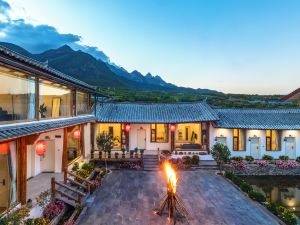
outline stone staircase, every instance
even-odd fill
[[[199,164],[196,168],[195,166],[195,169],[213,170],[218,170],[218,167],[215,161],[213,160],[200,160]]]
[[[85,205],[92,193],[93,186],[91,182],[70,172],[66,172],[64,181],[56,181],[55,178],[51,178],[51,187],[52,197],[56,199],[60,200],[74,207],[79,206],[77,205],[83,206]],[[82,180],[79,183],[78,180]]]
[[[158,155],[154,155],[154,154],[152,155],[148,154],[150,155],[144,155],[143,158],[143,162],[144,170],[147,171],[158,171],[159,169],[159,162]]]

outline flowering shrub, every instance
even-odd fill
[[[255,163],[256,164],[260,166],[265,166],[269,164],[269,161],[267,160],[256,160]]]
[[[299,163],[294,161],[284,160],[280,160],[276,161],[276,166],[280,169],[284,169],[293,168],[299,166]]]
[[[64,221],[63,225],[74,225],[75,223],[75,221],[73,220],[69,220],[65,222]]]
[[[51,220],[57,216],[62,212],[65,207],[65,206],[64,202],[58,200],[54,202],[49,204],[49,205],[45,207],[43,214],[43,215],[46,219]]]
[[[177,158],[179,159],[170,159],[169,162],[173,165],[175,169],[179,170],[181,169],[185,169],[186,167],[186,166],[183,159]]]
[[[101,185],[101,180],[95,179],[96,180],[91,180],[91,181],[96,189],[100,187]]]
[[[231,161],[231,165],[237,170],[245,170],[246,169],[246,165],[244,161],[234,160],[235,161]]]
[[[25,221],[25,225],[46,225],[50,223],[46,220],[48,219],[42,218],[38,218],[32,219],[34,218],[30,218]]]
[[[132,168],[132,169],[137,170],[142,170],[142,167],[139,165],[134,165]]]

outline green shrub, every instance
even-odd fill
[[[270,203],[266,205],[267,209],[273,213],[275,215],[279,217],[282,221],[288,225],[296,225],[297,223],[297,218],[293,212],[277,203]]]
[[[249,155],[250,156],[246,156],[245,159],[247,162],[253,162],[254,160],[254,158],[253,157]]]
[[[234,183],[239,186],[243,183],[244,183],[244,180],[242,178],[235,176],[234,175],[232,179],[233,183]]]
[[[300,163],[300,156],[296,158],[296,162]]]
[[[232,159],[230,160],[241,161],[243,160],[243,157],[239,156],[234,156],[230,158]]]
[[[189,156],[185,156],[183,157],[182,158],[182,159],[185,165],[189,165],[188,166],[192,164],[192,158]]]
[[[289,160],[289,157],[284,155],[282,155],[278,157],[280,158],[278,159],[283,160]]]
[[[265,160],[273,160],[275,158],[269,155],[263,155],[262,159]]]
[[[81,169],[86,170],[90,173],[93,171],[94,167],[92,163],[84,163],[81,168]]]
[[[198,165],[200,160],[200,157],[197,155],[193,155],[191,160],[193,165]]]
[[[250,198],[261,203],[265,202],[266,200],[264,195],[256,191],[253,190],[248,193],[248,194]]]
[[[212,147],[211,152],[211,154],[214,160],[215,160],[219,167],[220,173],[223,169],[223,165],[228,162],[230,161],[230,157],[231,153],[227,146],[219,143],[217,143]]]
[[[226,171],[224,176],[229,179],[232,180],[235,175],[231,172]]]
[[[83,178],[88,178],[90,174],[87,170],[81,169],[77,171],[77,175]]]
[[[243,191],[247,193],[251,193],[249,192],[253,191],[253,187],[249,184],[245,182],[241,183],[240,187],[242,191]]]
[[[76,161],[73,165],[72,170],[71,168],[72,172],[77,172],[79,169],[79,163],[77,162]]]

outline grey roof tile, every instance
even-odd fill
[[[111,122],[134,123],[172,123],[189,122],[212,121],[219,119],[215,112],[210,106],[203,102],[199,103],[98,103],[96,110],[97,112],[97,116],[96,118],[98,122]]]
[[[12,50],[8,48],[1,45],[0,46],[0,52],[8,56],[16,59],[29,65],[37,67],[40,69],[44,70],[56,76],[56,77],[64,79],[68,81],[84,87],[89,89],[93,91],[97,90],[96,89],[95,87],[86,83],[71,76],[65,74],[55,69],[48,66],[47,63],[41,62],[23,55]]]
[[[216,109],[217,115],[218,113],[219,120],[215,122],[216,127],[223,128],[234,128],[257,129],[300,129],[300,108],[295,108],[291,109]]]
[[[39,121],[20,123],[10,124],[4,125],[0,125],[0,141],[2,141],[19,137],[26,136],[33,134],[45,132],[55,129],[57,129],[75,125],[88,122],[95,120],[95,119],[94,115],[88,115],[84,116],[80,116],[76,117],[55,119]]]

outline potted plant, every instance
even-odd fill
[[[46,118],[45,112],[46,114],[47,110],[47,106],[45,106],[44,102],[41,106],[40,104],[39,110],[41,117],[42,118]]]
[[[107,149],[108,157],[109,158],[111,158],[111,149]]]
[[[144,150],[145,149],[140,149],[141,158],[142,156],[143,158]]]
[[[134,151],[131,150],[130,153],[130,158],[133,158]]]
[[[138,158],[138,150],[137,146],[134,150],[135,156],[135,158]]]
[[[117,152],[115,152],[115,159],[118,159],[119,153]]]
[[[99,159],[102,159],[102,150],[99,150]]]
[[[124,148],[120,149],[122,150],[122,158],[125,158],[125,153],[126,149]]]

